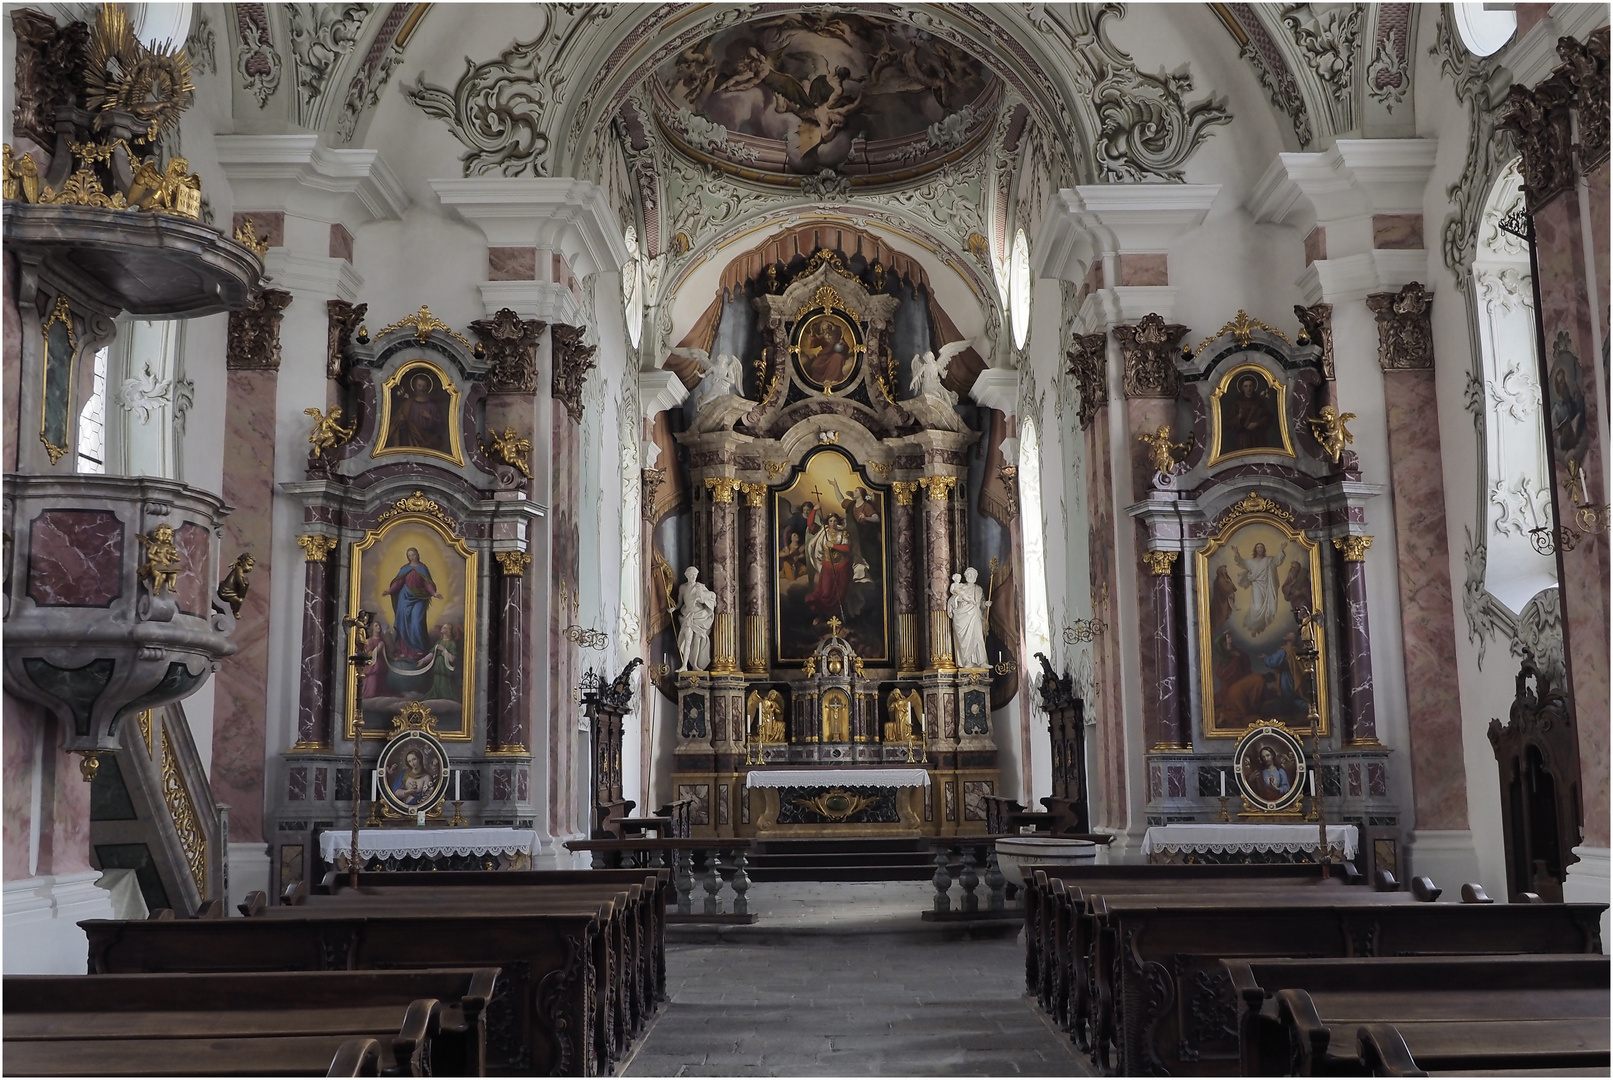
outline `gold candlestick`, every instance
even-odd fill
[[[466,820],[462,815],[463,800],[454,800],[452,803],[455,809],[454,814],[449,823],[451,827],[463,826],[467,824]]]
[[[1219,815],[1216,821],[1223,822],[1229,822],[1232,820],[1227,809],[1228,796],[1218,796],[1220,807]]]

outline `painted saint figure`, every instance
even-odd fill
[[[391,781],[391,790],[400,802],[410,806],[419,806],[425,803],[436,785],[435,779],[426,768],[423,753],[418,749],[411,747],[404,753],[404,766]]]
[[[397,633],[396,652],[400,660],[417,660],[430,654],[433,645],[428,632],[428,611],[431,601],[439,596],[431,571],[422,562],[417,548],[411,547],[406,550],[407,563],[397,571],[385,592],[391,597],[394,609],[394,624]]]
[[[1259,792],[1269,802],[1279,801],[1291,788],[1291,779],[1287,770],[1277,760],[1274,750],[1269,746],[1261,746],[1258,753],[1260,765],[1257,775]]]
[[[829,514],[823,528],[813,535],[808,545],[808,556],[818,570],[815,586],[805,599],[806,607],[815,615],[827,616],[843,614],[846,596],[853,574],[852,539],[845,526],[844,518],[838,514]]]
[[[1230,431],[1230,451],[1234,452],[1266,448],[1281,448],[1281,440],[1273,435],[1276,417],[1269,386],[1253,374],[1247,374],[1237,379],[1233,401],[1223,406]]]
[[[1246,559],[1233,547],[1233,557],[1240,570],[1238,585],[1250,590],[1250,602],[1243,624],[1251,634],[1259,635],[1276,619],[1278,612],[1279,591],[1278,569],[1287,551],[1286,543],[1276,556],[1268,556],[1264,543],[1256,543],[1250,557]]]
[[[407,388],[400,386],[393,391],[392,411],[384,445],[389,448],[416,448],[436,451],[445,454],[450,453],[446,394],[432,375],[422,370],[409,375]]]

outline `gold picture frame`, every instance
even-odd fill
[[[831,397],[838,387],[842,393],[854,384],[865,368],[867,349],[860,321],[854,312],[847,308],[839,294],[832,286],[824,285],[817,289],[812,300],[796,314],[788,350],[798,382]],[[831,353],[841,357],[836,369],[830,370]]]
[[[1298,614],[1302,602],[1320,615],[1324,600],[1319,545],[1294,528],[1292,515],[1278,504],[1251,495],[1195,555],[1202,724],[1205,737],[1236,738],[1259,720],[1276,720],[1293,727],[1308,727],[1310,682],[1297,661],[1296,652],[1305,637]],[[1316,651],[1315,689],[1320,735],[1329,731],[1328,679],[1323,619],[1313,625]]]
[[[76,363],[78,344],[72,321],[72,313],[67,296],[58,295],[51,313],[42,325],[41,416],[40,441],[44,445],[52,466],[69,452],[73,427],[73,404],[77,369]],[[64,373],[55,369],[63,362],[52,350],[52,330],[58,325],[64,328],[66,353]],[[53,387],[59,387],[60,399],[56,402],[57,410],[52,408]],[[53,420],[58,422],[60,431],[52,432]],[[52,441],[52,434],[59,434],[61,442]]]
[[[463,468],[465,461],[460,420],[462,394],[455,382],[437,365],[426,359],[414,359],[401,364],[380,387],[380,422],[373,440],[372,458],[401,454],[433,456]],[[432,430],[437,423],[441,425],[441,431]]]
[[[437,720],[436,736],[446,741],[470,741],[474,734],[476,667],[480,657],[477,618],[479,557],[441,521],[425,512],[405,511],[352,543],[348,611],[370,610],[380,624],[360,629],[375,656],[364,676],[363,710],[368,720],[362,737],[383,740],[390,734],[371,725],[376,718],[386,718],[411,705],[426,705]],[[359,674],[350,665],[347,679],[346,738],[353,739],[358,724]],[[435,593],[413,587],[423,576]],[[402,592],[412,589],[415,596],[400,600]],[[450,728],[457,711],[458,729]]]
[[[1303,747],[1298,737],[1278,720],[1264,720],[1254,723],[1240,738],[1233,751],[1233,769],[1239,793],[1243,801],[1245,817],[1294,814],[1305,790],[1308,765]]]
[[[1289,431],[1286,387],[1262,365],[1247,361],[1228,370],[1211,393],[1210,408],[1211,435],[1207,467],[1240,456],[1258,454],[1296,457]],[[1228,411],[1239,414],[1229,419]]]

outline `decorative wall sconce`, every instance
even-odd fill
[[[584,648],[603,650],[607,647],[609,639],[606,633],[596,629],[586,628],[573,624],[563,630],[566,639]]]
[[[1094,617],[1093,619],[1077,620],[1071,625],[1063,629],[1063,639],[1066,644],[1074,644],[1080,642],[1090,642],[1103,633],[1104,627],[1103,621]]]

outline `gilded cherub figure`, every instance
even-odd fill
[[[516,435],[514,429],[506,427],[502,433],[493,430],[489,432],[491,440],[489,447],[490,455],[520,471],[529,480],[532,476],[529,464],[529,459],[532,449],[531,440]]]
[[[1156,472],[1169,476],[1180,462],[1184,459],[1191,448],[1191,442],[1177,443],[1172,442],[1170,425],[1161,425],[1154,433],[1143,433],[1137,437],[1151,448],[1150,457],[1151,463]]]
[[[139,578],[146,582],[153,596],[165,590],[171,592],[177,592],[177,574],[181,567],[178,549],[174,542],[175,531],[171,525],[159,524],[150,533],[137,536],[144,556],[144,561],[137,570]]]
[[[1308,419],[1314,434],[1324,451],[1333,462],[1337,463],[1340,459],[1345,446],[1353,443],[1353,435],[1346,426],[1348,422],[1357,418],[1357,414],[1350,412],[1340,414],[1334,407],[1329,405],[1321,408],[1317,417]]]
[[[229,605],[233,617],[239,619],[241,608],[249,590],[248,576],[255,567],[255,557],[249,553],[243,553],[237,557],[225,578],[219,582],[217,590],[218,597]]]
[[[309,408],[304,410],[305,414],[314,418],[314,425],[307,439],[312,447],[311,456],[319,457],[327,455],[347,442],[356,433],[357,423],[343,429],[339,422],[342,416],[341,406],[332,406],[327,416],[319,408]]]

